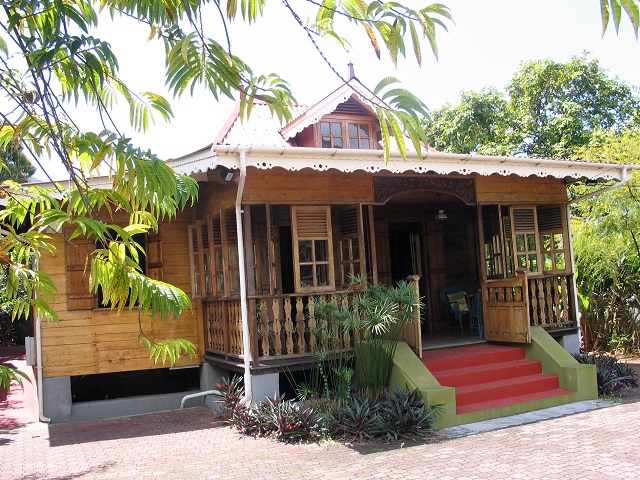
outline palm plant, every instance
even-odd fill
[[[341,328],[353,337],[356,362],[355,367],[355,379],[359,388],[374,391],[385,389],[388,385],[391,373],[393,359],[398,339],[405,323],[416,321],[416,312],[421,308],[421,302],[415,291],[409,283],[402,281],[397,283],[395,287],[387,287],[383,285],[369,283],[364,276],[353,276],[349,286],[351,290],[359,289],[357,294],[347,297],[348,301],[340,301],[330,304]]]

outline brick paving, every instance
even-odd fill
[[[640,398],[633,398],[621,403],[608,403],[607,407],[547,420],[454,438],[438,437],[430,442],[383,445],[288,445],[269,440],[244,437],[221,423],[214,413],[204,407],[117,419],[54,425],[33,422],[15,414],[16,421],[0,425],[0,480],[71,479],[250,479],[254,480],[291,479],[463,479],[640,479]],[[12,410],[5,404],[2,412],[7,419],[12,417]]]
[[[500,479],[640,479],[640,402],[616,405],[570,416],[453,439],[441,439],[436,442],[354,446],[306,444],[288,445],[269,440],[243,437],[220,423],[214,413],[203,407],[179,411],[108,420],[56,425],[36,423],[0,431],[0,478],[5,480],[24,479],[244,479],[377,479]]]

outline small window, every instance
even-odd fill
[[[238,247],[235,214],[234,209],[229,209],[218,215],[202,220],[189,227],[192,256],[191,268],[192,276],[192,298],[198,298],[230,296],[236,295],[240,290],[239,252]]]
[[[548,271],[563,271],[567,269],[566,258],[566,244],[564,235],[563,216],[562,208],[559,206],[545,206],[537,208],[538,220],[538,227],[540,232],[541,242],[541,247],[543,258],[543,270]]]
[[[369,125],[365,123],[348,123],[348,129],[350,145],[350,149],[370,149],[370,142]]]
[[[558,205],[551,206],[525,207],[511,207],[511,224],[513,228],[513,254],[515,261],[515,267],[537,273],[556,271],[563,271],[567,270],[566,230],[562,207]]]
[[[371,133],[372,129],[371,124],[367,122],[357,122],[345,120],[327,120],[320,122],[320,143],[323,148],[335,148],[340,149],[344,148],[357,149],[372,149]]]
[[[533,272],[541,271],[539,259],[538,236],[536,226],[536,217],[534,208],[527,207],[525,208],[513,208],[512,211],[516,268],[523,269]]]
[[[297,291],[312,291],[333,290],[335,286],[333,267],[333,257],[331,237],[331,223],[330,208],[323,206],[301,206],[291,207],[293,240],[295,286]]]

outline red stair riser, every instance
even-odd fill
[[[440,371],[494,363],[513,361],[525,358],[525,352],[524,348],[512,347],[477,347],[471,348],[459,349],[460,351],[468,350],[468,352],[458,352],[455,354],[444,355],[443,352],[435,352],[439,355],[428,353],[422,356],[422,361],[433,374]]]
[[[561,396],[574,394],[574,391],[562,389],[554,389],[541,392],[503,399],[471,404],[457,407],[456,412],[459,415],[485,410],[501,408],[528,402],[538,401]]]
[[[504,381],[477,385],[462,387],[456,389],[456,398],[457,406],[461,406],[511,397],[542,392],[559,388],[559,381],[557,376],[540,374],[527,377],[522,377],[518,379],[509,379]]]
[[[435,376],[441,385],[456,387],[496,381],[523,376],[532,375],[542,373],[542,366],[541,362],[526,359],[485,365],[436,372]]]

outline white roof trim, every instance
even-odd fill
[[[192,176],[198,174],[206,173],[209,170],[215,169],[218,165],[219,161],[219,157],[208,148],[186,156],[175,159],[168,160],[167,163],[175,172],[179,174]]]
[[[358,81],[352,79],[330,94],[322,100],[309,108],[300,116],[281,129],[280,132],[285,140],[289,140],[305,128],[320,121],[322,117],[335,111],[338,106],[354,96],[375,115],[375,106],[384,107],[384,103],[364,87],[360,85]]]
[[[408,153],[406,162],[398,155],[394,155],[385,163],[382,150],[329,149],[297,147],[242,147],[214,146],[213,149],[219,157],[217,164],[232,168],[238,168],[238,157],[240,149],[246,151],[246,164],[260,169],[269,169],[278,167],[293,171],[309,168],[320,171],[334,169],[347,173],[358,171],[373,173],[384,171],[392,173],[432,173],[444,175],[455,173],[463,175],[477,174],[485,176],[496,174],[503,176],[516,175],[523,177],[534,176],[543,177],[552,176],[557,178],[578,180],[583,178],[608,181],[619,180],[623,177],[625,169],[640,169],[640,165],[627,165],[569,160],[454,154],[435,152],[424,152],[422,158]]]

